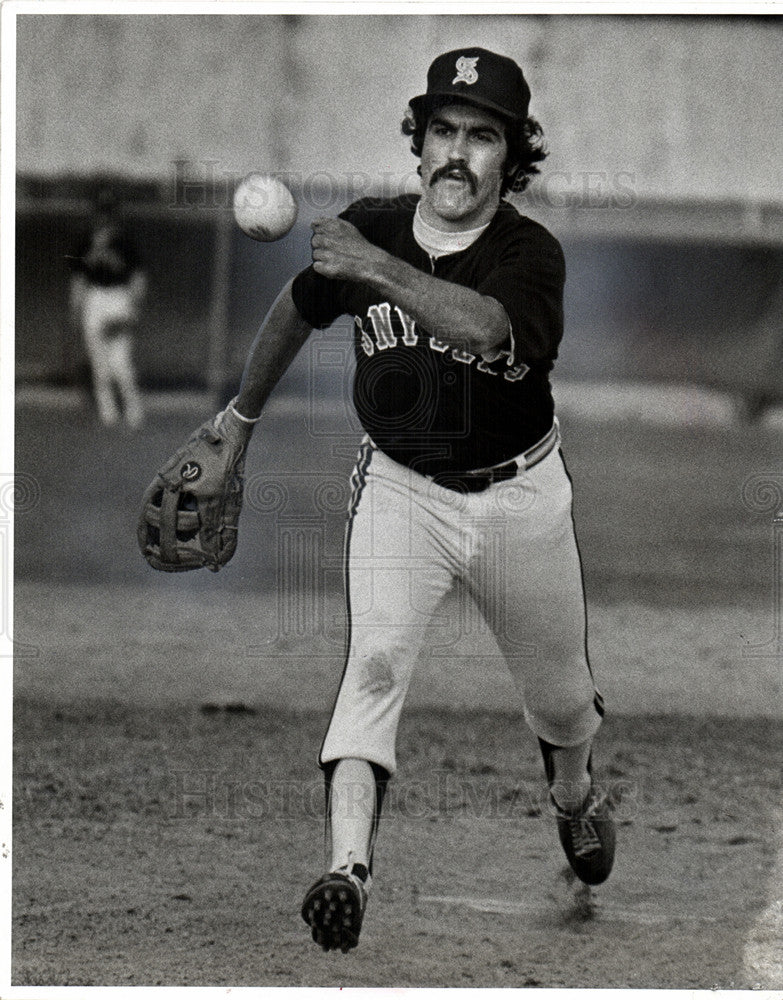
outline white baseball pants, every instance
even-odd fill
[[[143,417],[142,401],[137,385],[132,356],[133,341],[130,333],[123,330],[112,332],[112,328],[135,323],[137,313],[130,290],[124,286],[110,287],[88,286],[85,291],[82,317],[84,341],[91,367],[96,404],[101,422],[108,426],[116,424],[121,416],[114,394],[115,386],[122,402],[126,420],[131,427],[139,426]]]
[[[353,492],[346,539],[348,638],[346,665],[320,756],[321,765],[346,757],[366,758],[393,774],[396,769],[395,743],[399,718],[415,664],[438,606],[456,579],[463,583],[491,628],[519,693],[526,721],[537,736],[556,746],[574,746],[594,736],[604,711],[589,666],[586,647],[586,614],[580,560],[573,527],[571,484],[558,447],[533,467],[477,493],[456,493],[392,460],[365,438],[352,479]]]

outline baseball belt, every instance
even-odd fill
[[[482,492],[494,484],[512,479],[520,473],[531,469],[545,458],[559,445],[560,439],[559,422],[555,416],[552,427],[542,439],[522,454],[507,462],[484,469],[474,470],[464,473],[449,472],[437,474],[429,478],[438,485],[459,492]]]

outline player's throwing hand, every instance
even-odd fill
[[[368,280],[373,269],[385,255],[383,251],[369,242],[355,226],[343,219],[329,218],[320,218],[312,223],[313,234],[311,241],[314,270],[325,277],[352,280]]]

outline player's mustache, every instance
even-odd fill
[[[456,161],[447,164],[433,172],[430,181],[430,186],[432,186],[440,180],[454,173],[459,174],[469,185],[472,194],[476,194],[478,185],[477,179],[464,161]]]

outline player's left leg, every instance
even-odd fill
[[[550,801],[553,807],[560,841],[572,869],[583,882],[591,885],[600,884],[608,878],[614,863],[616,834],[612,814],[613,804],[609,795],[594,784],[592,773],[592,739],[575,747],[556,747],[539,738],[550,789]],[[581,778],[579,785],[563,776],[569,773],[569,767]]]
[[[579,809],[589,793],[592,782],[591,773],[592,746],[593,740],[590,738],[573,746],[555,746],[539,739],[544,760],[552,797],[560,809],[566,811]]]
[[[143,423],[144,411],[141,395],[139,391],[132,357],[133,341],[132,329],[125,327],[118,330],[109,336],[107,343],[110,359],[112,375],[118,389],[123,406],[125,420],[129,428],[135,430]]]
[[[509,482],[495,485],[485,494],[476,547],[477,554],[468,583],[477,602],[493,630],[523,700],[526,719],[541,743],[560,839],[572,868],[583,881],[596,884],[609,876],[614,856],[614,833],[608,801],[595,790],[591,769],[592,742],[603,717],[603,702],[594,684],[586,649],[586,613],[580,559],[573,528],[571,483],[557,450],[532,469]]]

